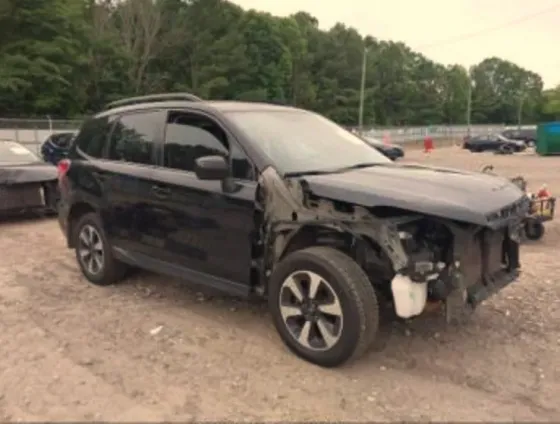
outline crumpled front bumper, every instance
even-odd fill
[[[517,280],[520,273],[519,248],[520,240],[517,236],[519,222],[514,222],[514,228],[496,230],[484,229],[482,233],[469,240],[462,240],[456,241],[455,251],[456,250],[454,266],[450,269],[450,291],[445,299],[447,321],[452,321],[465,313],[463,312],[473,309],[482,302]]]

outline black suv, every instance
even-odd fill
[[[522,141],[528,146],[534,146],[537,141],[537,128],[525,128],[523,129],[510,129],[504,130],[501,134],[505,137],[511,140],[515,140]]]
[[[257,295],[267,298],[274,323],[285,344],[300,357],[322,366],[336,366],[365,352],[376,338],[381,310],[388,305],[402,319],[422,314],[427,303],[441,304],[449,320],[457,319],[516,278],[519,267],[519,234],[528,206],[526,195],[510,181],[496,176],[409,164],[395,164],[355,135],[317,114],[296,108],[266,104],[226,101],[204,101],[189,94],[163,94],[120,100],[85,122],[69,149],[68,156],[58,164],[61,201],[59,217],[69,248],[73,248],[82,273],[92,284],[105,285],[124,279],[128,267],[140,267],[241,296]]]

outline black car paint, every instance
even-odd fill
[[[531,143],[536,143],[537,139],[537,130],[532,128],[526,129],[508,129],[501,132],[501,135],[509,139],[514,140],[522,141],[529,145]]]
[[[154,140],[157,144],[153,166],[130,164],[102,159],[93,159],[72,145],[69,152],[71,163],[63,189],[63,198],[58,217],[68,240],[68,246],[72,247],[72,212],[85,207],[99,213],[116,257],[121,261],[160,273],[175,276],[237,295],[248,295],[251,291],[251,273],[255,266],[254,251],[259,225],[256,217],[262,214],[257,201],[258,182],[227,179],[223,181],[205,181],[198,179],[194,173],[165,169],[162,165],[163,124]],[[413,167],[396,165],[303,178],[315,194],[364,206],[378,205],[403,207],[411,212],[424,212],[452,220],[473,224],[482,223],[481,212],[474,209],[479,206],[488,212],[494,207],[498,210],[523,196],[522,192],[507,181],[488,175],[478,175],[425,167]],[[272,164],[220,110],[228,107],[228,102],[214,102],[192,103],[170,101],[158,103],[157,109],[189,110],[208,116],[225,128],[231,141],[243,150],[261,176]],[[100,113],[96,117],[111,116],[133,110],[147,110],[154,105],[124,106]],[[438,194],[437,201],[431,202],[429,193]],[[249,103],[230,107],[256,107]],[[274,106],[258,105],[264,108]]]
[[[377,140],[367,137],[361,137],[364,141],[384,155],[393,161],[404,157],[404,149],[400,146],[393,144],[386,144]]]
[[[505,205],[512,204],[520,198],[520,190],[506,179],[498,177],[489,180],[485,174],[405,164],[382,166],[375,166],[343,173],[304,177],[312,192],[318,196],[370,207],[382,206],[399,208],[444,218],[453,218],[460,221],[473,223],[484,226],[488,225],[487,215],[498,210]]]
[[[494,135],[489,135],[485,136],[468,136],[464,138],[463,145],[462,147],[473,152],[494,151],[498,151],[505,148],[509,148],[513,151],[518,152],[525,150],[526,146],[517,142],[517,141],[499,137]]]

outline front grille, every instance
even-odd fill
[[[486,215],[487,220],[489,224],[495,223],[501,221],[507,221],[512,218],[517,218],[522,217],[528,213],[530,206],[530,199],[526,196],[522,196],[521,198],[514,202],[504,207],[497,211],[495,211]]]

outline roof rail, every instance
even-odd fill
[[[203,101],[202,99],[192,94],[188,93],[163,93],[159,94],[156,94],[141,96],[126,98],[114,101],[107,104],[105,108],[108,109],[122,106],[135,104],[139,103],[164,101],[179,100],[197,102]]]

